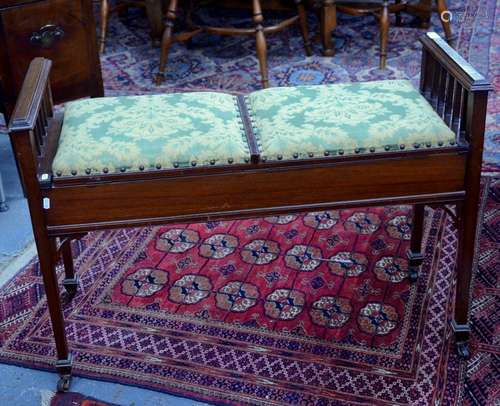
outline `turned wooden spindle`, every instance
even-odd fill
[[[174,41],[173,31],[176,18],[177,6],[178,5],[177,0],[171,0],[167,11],[166,18],[164,23],[165,27],[163,34],[161,45],[161,49],[159,70],[156,77],[156,85],[160,85],[164,81],[166,64],[170,48]]]
[[[387,47],[389,27],[389,11],[388,9],[389,5],[388,1],[383,1],[380,18],[380,56],[379,69],[385,69],[386,65],[387,53]]]
[[[267,46],[264,33],[263,24],[262,24],[264,19],[262,13],[261,5],[259,0],[253,0],[253,21],[255,25],[256,46],[257,54],[261,76],[261,81],[263,88],[269,87],[268,73],[267,62]]]

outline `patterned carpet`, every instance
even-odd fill
[[[411,286],[406,279],[407,263],[405,257],[411,225],[411,208],[404,206],[334,211],[239,221],[176,225],[92,233],[75,246],[77,272],[81,279],[80,289],[72,304],[64,305],[68,339],[75,356],[75,374],[142,386],[220,404],[285,405],[296,404],[327,405],[384,404],[398,405],[433,404],[458,405],[493,405],[498,398],[498,271],[500,179],[484,178],[481,217],[483,221],[473,305],[473,358],[466,364],[459,361],[453,349],[449,324],[456,238],[452,223],[442,210],[427,211],[425,236],[426,258],[418,282]],[[0,360],[32,367],[51,368],[54,352],[42,281],[36,261],[32,263],[0,291]]]
[[[494,405],[500,398],[498,316],[498,249],[500,245],[500,180],[487,177],[483,182],[481,242],[473,305],[473,357],[467,364],[459,362],[453,350],[447,320],[450,313],[456,236],[450,220],[441,210],[428,210],[425,236],[426,258],[419,281],[413,287],[404,279],[407,264],[404,255],[411,226],[411,210],[404,206],[324,212],[253,220],[144,228],[93,233],[74,246],[82,286],[73,303],[65,306],[70,346],[75,350],[76,374],[146,387],[220,404],[286,405],[353,405],[357,404],[400,405]],[[145,18],[136,11],[123,20],[114,17],[109,29],[108,52],[102,59],[107,94],[155,93],[165,91],[215,89],[241,93],[258,88],[256,57],[251,39],[200,37],[189,52],[182,46],[174,46],[167,84],[157,89],[150,80],[157,67],[158,50],[150,48]],[[269,40],[269,60],[272,85],[357,81],[379,78],[411,78],[416,84],[420,67],[418,37],[423,31],[412,28],[391,28],[388,70],[378,71],[378,48],[373,45],[376,32],[372,19],[341,18],[336,33],[338,54],[333,58],[304,57],[297,31],[275,36]],[[40,273],[35,261],[0,291],[0,359],[5,362],[51,369],[54,352]],[[494,36],[495,1],[473,0],[452,4],[460,52],[500,87],[498,35]],[[489,106],[488,134],[484,171],[499,170],[499,103],[493,96]],[[241,22],[242,12],[233,12],[232,21]]]

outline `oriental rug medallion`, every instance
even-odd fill
[[[448,323],[452,308],[456,233],[450,217],[441,209],[427,210],[424,238],[426,257],[416,284],[408,283],[406,252],[411,231],[412,209],[406,205],[285,215],[252,220],[173,225],[91,233],[73,246],[81,285],[73,302],[64,304],[68,339],[74,354],[75,374],[155,389],[219,404],[284,405],[337,405],[356,404],[399,405],[462,404],[465,365],[455,355]],[[41,276],[34,261],[0,291],[0,359],[5,362],[51,369],[54,361],[54,349]],[[486,204],[489,190],[490,199],[498,199],[499,182],[487,178],[481,206],[489,209],[482,235],[488,236],[498,228],[497,202]],[[480,259],[480,267],[495,267],[490,241]]]

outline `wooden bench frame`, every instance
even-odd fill
[[[73,295],[78,283],[73,270],[70,241],[93,230],[169,223],[235,219],[294,212],[392,204],[415,204],[414,227],[408,255],[412,278],[423,259],[421,244],[425,204],[456,204],[459,238],[455,313],[452,325],[460,355],[467,357],[469,353],[467,343],[470,333],[468,321],[470,285],[474,261],[483,141],[489,83],[435,33],[428,33],[421,39],[423,50],[420,90],[437,112],[456,134],[456,141],[444,146],[402,146],[400,151],[317,157],[300,160],[266,161],[262,159],[242,165],[148,170],[136,172],[62,177],[53,176],[51,169],[61,128],[61,116],[54,115],[49,80],[50,61],[39,58],[33,61],[28,72],[10,124],[10,136],[23,183],[26,189],[57,351],[56,369],[61,376],[58,386],[59,390],[68,390],[70,381],[72,361],[64,330],[64,322],[55,265],[62,253],[66,275],[63,286]]]

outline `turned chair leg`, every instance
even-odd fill
[[[332,32],[335,28],[337,24],[336,17],[336,8],[334,0],[323,0],[321,9],[320,30],[323,49],[322,53],[325,56],[335,56],[335,49],[332,38]]]
[[[412,231],[410,243],[410,248],[407,255],[409,261],[408,268],[408,279],[412,282],[416,282],[418,278],[418,271],[423,261],[424,257],[422,242],[424,225],[425,205],[423,204],[414,205],[414,210]]]
[[[63,281],[63,285],[65,289],[68,294],[70,301],[75,295],[77,290],[78,284],[78,279],[75,274],[74,267],[73,258],[71,246],[71,239],[67,237],[62,243],[60,247],[61,252],[63,260],[65,272],[65,278]]]
[[[442,25],[445,35],[447,41],[451,46],[454,39],[451,29],[450,20],[451,14],[449,13],[447,5],[445,0],[436,0],[437,9]]]
[[[173,31],[176,18],[177,6],[177,0],[170,0],[170,2],[167,13],[165,27],[162,38],[161,45],[161,50],[159,70],[156,77],[156,85],[160,85],[164,80],[165,76],[165,72],[169,50],[174,41]]]
[[[263,24],[263,17],[260,2],[260,0],[253,0],[253,21],[255,25],[256,45],[257,53],[257,57],[258,57],[261,76],[261,82],[263,88],[268,88],[269,84],[267,62],[267,47],[262,22]]]
[[[101,21],[100,44],[99,49],[100,53],[104,53],[107,32],[107,28],[109,15],[109,5],[108,0],[101,0]]]
[[[386,65],[387,53],[387,49],[389,26],[389,20],[388,1],[383,1],[382,8],[380,16],[380,58],[379,69],[385,69]]]
[[[302,0],[295,0],[298,12],[299,19],[299,23],[304,43],[305,52],[307,56],[311,56],[312,54],[311,44],[309,38],[309,33],[307,20],[307,16],[304,5]]]

